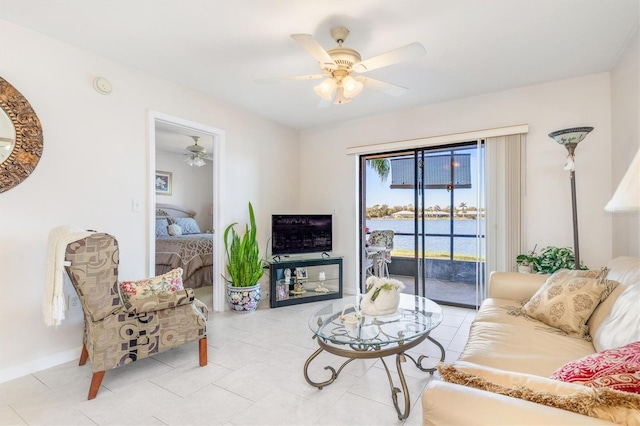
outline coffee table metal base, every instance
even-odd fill
[[[356,359],[370,359],[377,358],[381,360],[387,374],[393,403],[398,415],[399,420],[403,420],[409,417],[410,411],[410,396],[402,368],[402,364],[407,358],[411,359],[419,370],[433,374],[437,367],[424,368],[421,363],[429,357],[424,355],[419,356],[417,360],[404,352],[416,346],[426,339],[432,342],[439,348],[441,353],[440,362],[444,361],[445,351],[442,345],[427,334],[411,341],[386,348],[376,348],[366,347],[360,348],[356,345],[349,345],[350,349],[344,349],[318,339],[319,348],[306,360],[304,367],[304,376],[307,383],[321,390],[324,386],[328,386],[336,380],[346,365]],[[324,369],[331,372],[330,378],[323,382],[315,382],[309,378],[308,369],[312,361],[325,350],[335,355],[348,358],[337,370],[330,366],[325,366]],[[395,386],[389,369],[383,357],[396,355],[396,366],[400,382],[401,389]],[[398,396],[401,392],[404,397],[404,411],[399,408]]]

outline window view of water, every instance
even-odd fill
[[[370,231],[377,230],[393,230],[396,235],[394,236],[394,255],[403,255],[412,256],[414,249],[414,221],[405,219],[366,219],[366,225]],[[445,236],[439,237],[429,236],[425,237],[426,245],[425,252],[449,253],[451,248],[450,245],[451,240],[448,236],[451,232],[451,222],[448,220],[425,220],[425,233],[430,234],[441,234]],[[454,237],[454,254],[459,255],[476,256],[477,246],[475,238],[478,222],[474,220],[455,220],[453,226],[454,234],[461,235],[469,235],[469,237]],[[479,220],[480,231],[480,235],[484,236],[485,232],[485,220]],[[411,235],[397,235],[398,233]]]

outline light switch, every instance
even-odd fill
[[[138,199],[133,199],[132,202],[132,210],[135,212],[141,212],[142,210],[142,202]]]

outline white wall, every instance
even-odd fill
[[[156,170],[172,172],[172,195],[156,195],[156,202],[174,204],[194,210],[196,214],[195,219],[202,232],[213,228],[213,217],[210,212],[213,201],[213,164],[208,161],[203,167],[191,167],[184,161],[185,157],[180,154],[161,152],[156,152]]]
[[[148,262],[146,238],[151,207],[145,202],[143,212],[132,212],[132,199],[146,200],[149,186],[147,166],[149,111],[158,111],[226,131],[223,184],[223,223],[248,221],[247,203],[252,200],[258,216],[259,238],[265,245],[268,237],[271,212],[277,210],[296,210],[298,199],[289,195],[299,193],[297,168],[272,167],[278,163],[294,164],[299,159],[298,132],[232,106],[104,59],[6,21],[0,21],[0,74],[27,98],[38,115],[44,130],[44,152],[36,170],[24,182],[0,196],[0,382],[78,357],[82,337],[82,316],[75,312],[56,329],[46,327],[42,321],[41,304],[44,282],[48,231],[56,226],[66,224],[112,233],[118,239],[120,246],[120,277],[124,279],[143,278]],[[114,85],[113,93],[107,96],[99,94],[91,87],[95,75],[106,76]]]
[[[640,31],[636,31],[635,35],[620,57],[616,65],[611,72],[612,136],[612,195],[634,156],[640,147]],[[613,256],[626,255],[640,257],[640,214],[633,216],[617,216],[613,218]]]
[[[527,214],[525,221],[526,243],[532,248],[536,243],[539,249],[547,245],[572,246],[573,241],[569,175],[563,169],[567,151],[547,136],[549,132],[575,126],[591,126],[595,128],[576,150],[577,162],[576,176],[581,258],[590,267],[598,268],[611,258],[611,218],[606,216],[603,209],[611,194],[611,131],[609,73],[604,73],[419,107],[333,125],[326,129],[304,130],[301,135],[301,158],[314,158],[313,162],[301,163],[301,209],[329,211],[337,205],[338,236],[334,252],[344,254],[354,253],[357,234],[357,171],[355,159],[344,154],[347,147],[364,145],[522,124],[529,124],[526,146],[526,192],[525,203]],[[354,288],[356,281],[357,259],[351,256],[345,260],[345,283]],[[348,103],[337,108],[349,108]]]

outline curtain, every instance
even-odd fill
[[[486,222],[486,268],[487,278],[492,271],[514,271],[516,264],[515,257],[525,251],[523,233],[524,216],[523,199],[525,186],[524,171],[524,143],[526,138],[524,133],[497,137],[487,138],[485,142]]]

